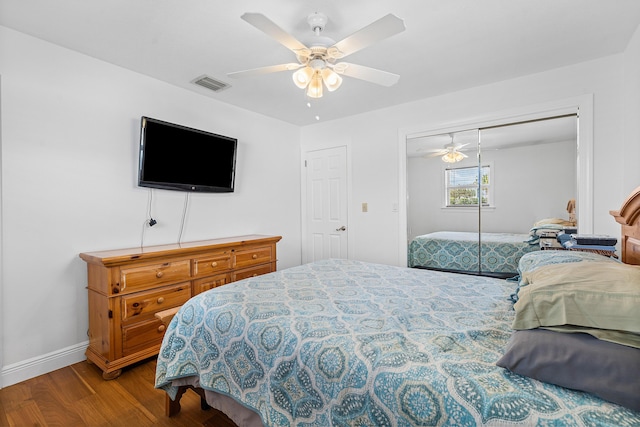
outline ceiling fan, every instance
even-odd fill
[[[422,157],[428,158],[442,156],[442,161],[449,163],[454,163],[462,160],[468,156],[461,151],[469,143],[461,144],[455,144],[453,139],[453,135],[450,133],[451,141],[449,144],[445,145],[443,149],[424,150],[431,153]]]
[[[294,53],[298,62],[276,65],[229,73],[230,78],[248,77],[277,72],[298,70],[293,73],[293,81],[300,89],[306,89],[306,94],[313,99],[323,97],[323,83],[330,92],[336,90],[342,83],[342,75],[370,82],[384,86],[393,86],[399,79],[399,75],[355,64],[339,61],[343,58],[368,46],[405,30],[404,22],[392,14],[389,14],[336,43],[331,39],[321,35],[328,20],[327,16],[316,11],[307,17],[307,21],[314,34],[312,41],[306,45],[285,31],[261,13],[244,13],[241,18],[280,43]]]

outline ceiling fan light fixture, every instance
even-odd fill
[[[454,163],[460,161],[465,157],[462,153],[455,151],[450,151],[448,152],[442,156],[442,160],[447,163]]]
[[[314,74],[314,71],[310,67],[306,66],[302,68],[293,73],[292,77],[294,82],[298,88],[303,89],[307,87],[311,81]]]
[[[316,72],[312,77],[311,81],[307,87],[307,95],[311,98],[321,98],[323,95],[323,90],[322,77],[320,73]]]
[[[343,79],[336,73],[329,68],[325,68],[322,72],[322,78],[327,88],[331,93],[340,87]]]

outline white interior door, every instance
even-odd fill
[[[330,258],[348,258],[348,240],[347,163],[346,146],[307,152],[305,160],[306,183],[306,227],[303,259],[307,262]]]

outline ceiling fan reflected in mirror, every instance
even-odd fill
[[[309,15],[307,21],[313,33],[312,41],[307,46],[281,28],[261,13],[246,13],[241,16],[242,19],[274,39],[294,53],[298,62],[288,63],[229,73],[228,76],[236,78],[254,76],[283,71],[295,71],[292,76],[295,86],[306,90],[307,97],[322,98],[324,86],[330,91],[338,89],[342,83],[342,76],[347,76],[385,86],[393,86],[399,79],[399,75],[380,70],[346,62],[340,62],[340,60],[370,45],[399,33],[405,30],[404,22],[392,14],[389,14],[336,43],[331,39],[321,35],[328,20],[327,15],[317,12]]]
[[[445,145],[443,149],[425,150],[432,153],[422,157],[428,158],[441,156],[442,160],[447,163],[454,163],[462,160],[468,156],[461,151],[469,143],[461,144],[455,144],[454,139],[452,134],[449,134],[451,141],[449,144]]]

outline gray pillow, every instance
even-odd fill
[[[518,374],[564,387],[591,393],[605,400],[616,403],[636,411],[640,411],[640,349],[600,340],[590,335],[581,333],[563,333],[541,329],[514,331],[504,354],[496,364]]]

